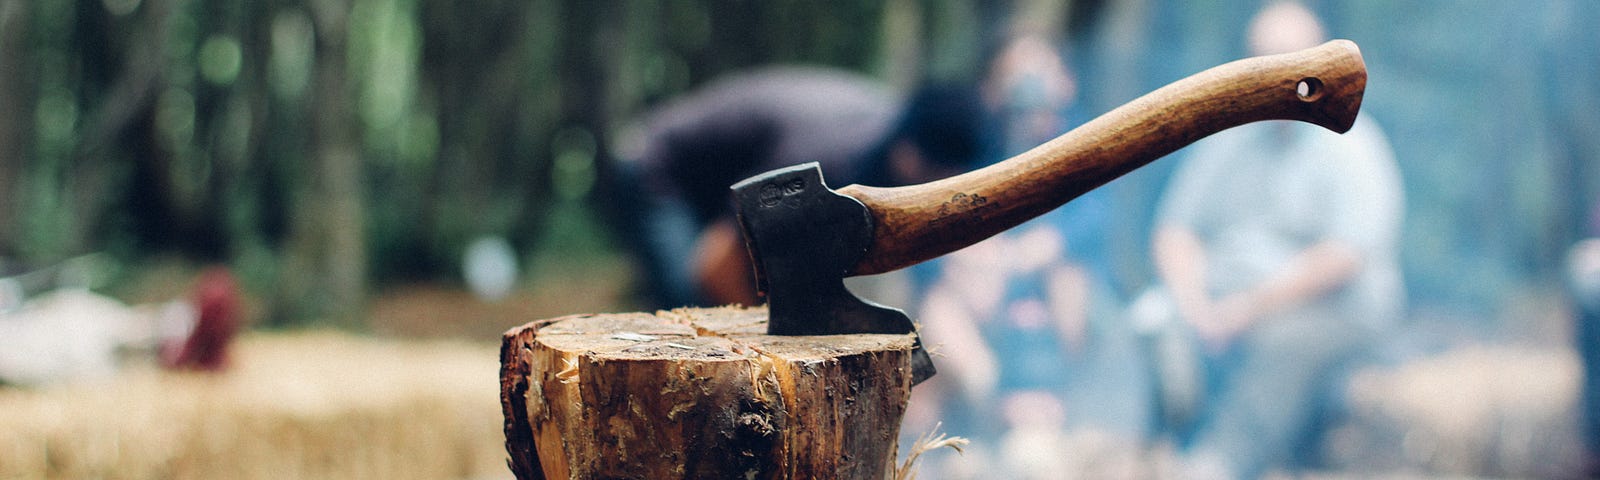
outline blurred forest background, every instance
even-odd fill
[[[826,65],[868,74],[903,92],[926,79],[975,82],[993,45],[1020,27],[1052,32],[1077,78],[1076,125],[1176,79],[1245,56],[1244,28],[1264,0],[901,0],[820,2],[791,0],[0,0],[0,279],[89,258],[100,278],[95,289],[131,304],[179,297],[203,264],[227,264],[243,285],[254,325],[268,331],[241,336],[236,369],[216,378],[166,374],[132,365],[117,380],[57,389],[0,389],[0,433],[0,478],[504,478],[494,377],[496,333],[540,317],[642,308],[627,295],[635,275],[605,219],[621,140],[647,109],[725,74],[776,63]],[[1600,220],[1600,48],[1600,2],[1573,0],[1525,2],[1305,0],[1334,35],[1359,43],[1371,74],[1362,112],[1384,126],[1399,160],[1408,203],[1401,257],[1412,311],[1396,342],[1409,362],[1350,381],[1351,427],[1329,433],[1331,468],[1356,472],[1402,470],[1524,477],[1578,471],[1559,462],[1577,457],[1579,363],[1562,283],[1565,252]],[[1106,242],[1115,288],[1128,295],[1154,282],[1148,244],[1154,206],[1184,151],[1107,185],[1111,216]],[[465,294],[462,259],[483,237],[505,238],[521,266],[518,289],[497,304]],[[1090,441],[1059,450],[1083,458],[1146,458]],[[472,341],[417,341],[424,336],[468,337]]]
[[[0,255],[11,272],[93,252],[106,252],[126,280],[159,261],[231,264],[251,293],[265,301],[265,325],[359,324],[370,295],[398,285],[459,283],[461,251],[479,235],[505,236],[522,258],[527,290],[597,274],[628,281],[606,227],[597,216],[614,163],[608,149],[633,117],[654,104],[725,73],[771,63],[825,64],[863,72],[905,89],[922,79],[971,80],[980,73],[981,52],[1020,20],[1056,32],[1079,79],[1080,123],[1172,80],[1244,55],[1242,31],[1260,1],[1101,0],[1062,2],[943,0],[836,2],[716,0],[626,1],[224,0],[0,0]],[[1360,43],[1372,74],[1363,111],[1387,127],[1404,175],[1409,207],[1403,257],[1415,312],[1484,320],[1489,331],[1520,298],[1546,299],[1557,288],[1563,250],[1582,235],[1600,186],[1600,18],[1600,2],[1398,2],[1310,1],[1334,34]],[[1169,158],[1113,183],[1112,259],[1125,291],[1150,283],[1147,242],[1153,205],[1176,161]]]

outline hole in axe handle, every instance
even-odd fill
[[[1321,98],[1324,89],[1321,80],[1315,77],[1307,77],[1299,81],[1296,86],[1296,93],[1300,100],[1307,102],[1312,102]]]

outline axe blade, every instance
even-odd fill
[[[915,325],[903,311],[860,299],[844,287],[843,280],[860,260],[873,240],[872,218],[866,206],[854,198],[834,192],[823,181],[819,165],[814,162],[775,170],[741,181],[732,187],[739,219],[761,292],[767,297],[769,312],[768,334],[776,335],[820,335],[866,333],[893,334],[916,333]],[[921,382],[936,372],[918,336],[912,353],[913,385]]]

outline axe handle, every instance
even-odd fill
[[[1342,133],[1350,129],[1358,113],[1366,81],[1366,69],[1357,45],[1349,40],[1335,40],[1303,51],[1238,60],[1195,74],[1140,97],[1030,151],[982,169],[924,184],[890,188],[849,185],[837,191],[862,201],[873,216],[874,241],[851,274],[862,275],[893,271],[968,246],[1051,210],[1130,171],[1221,130],[1256,121],[1276,119],[1305,121]]]

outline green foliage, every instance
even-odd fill
[[[611,255],[599,217],[619,131],[649,108],[726,73],[769,63],[823,64],[867,72],[903,88],[922,78],[969,80],[977,76],[986,43],[1019,21],[1070,37],[1083,99],[1076,122],[1169,80],[1238,56],[1239,29],[1259,2],[1069,2],[979,2],[971,0],[891,0],[882,2],[489,0],[17,0],[0,6],[0,254],[39,264],[97,250],[135,257],[175,254],[198,260],[230,262],[284,313],[311,299],[358,304],[368,282],[453,279],[463,245],[480,235],[501,235],[535,258]],[[1562,246],[1581,233],[1585,206],[1596,197],[1596,61],[1588,32],[1597,8],[1576,1],[1535,9],[1498,4],[1395,6],[1384,1],[1322,4],[1333,29],[1361,41],[1374,75],[1367,106],[1392,132],[1411,194],[1406,254],[1413,283],[1429,295],[1479,297],[1554,271]],[[1119,184],[1118,264],[1128,287],[1148,281],[1143,225],[1168,170],[1160,164]],[[1058,16],[1085,11],[1099,13],[1067,22]],[[1406,18],[1408,28],[1394,29],[1391,18]],[[360,267],[332,267],[348,257]]]

